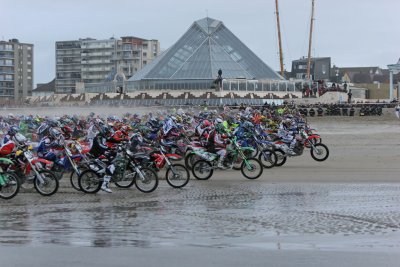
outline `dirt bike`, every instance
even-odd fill
[[[14,164],[10,159],[4,158],[0,158],[0,198],[5,199],[10,199],[16,196],[19,192],[21,183],[17,176],[12,172],[7,170],[9,166]],[[3,168],[3,166],[6,170],[5,172]]]
[[[15,163],[10,169],[15,171],[15,174],[19,177],[22,186],[25,183],[29,184],[33,183],[35,190],[40,194],[44,196],[50,196],[54,194],[58,191],[59,186],[59,182],[55,174],[49,170],[43,169],[42,164],[44,164],[47,166],[51,166],[51,162],[35,157],[31,151],[33,149],[31,145],[20,145],[18,149],[15,154]]]
[[[205,144],[205,142],[196,141],[192,141],[190,145],[187,146],[187,150],[185,156],[185,166],[187,169],[191,169],[194,163],[199,160],[201,159],[201,157],[197,155],[196,150],[200,150],[205,151],[206,149],[204,148]]]
[[[89,158],[87,156],[88,149],[84,149],[79,142],[73,141],[68,144],[64,145],[65,156],[63,159],[64,161],[62,165],[67,169],[72,169],[70,176],[70,182],[73,188],[80,191],[78,180],[79,175],[85,170],[88,169]]]
[[[301,129],[299,135],[296,137],[297,139],[296,145],[295,145],[291,154],[289,144],[285,142],[281,141],[275,141],[275,152],[277,155],[278,160],[275,166],[281,166],[285,164],[287,157],[291,157],[298,156],[302,155],[304,151],[304,148],[310,148],[310,153],[312,158],[317,161],[321,162],[326,160],[329,156],[329,149],[325,144],[321,143],[315,143],[315,140],[320,136],[312,135],[308,135],[304,129]]]
[[[184,165],[180,164],[174,164],[170,161],[177,161],[183,158],[177,154],[169,154],[165,148],[169,144],[161,142],[157,151],[150,154],[151,159],[153,159],[149,167],[153,168],[158,171],[162,169],[166,165],[168,166],[166,172],[166,180],[169,185],[175,188],[181,188],[187,185],[189,181],[190,177],[190,173],[189,172]]]
[[[242,145],[248,145],[254,148],[256,152],[251,155],[255,157],[258,155],[258,159],[262,164],[264,168],[270,168],[274,167],[278,159],[276,154],[274,150],[272,142],[260,138],[261,135],[257,135],[257,134],[252,133],[248,135],[250,139],[245,141]]]
[[[129,149],[119,144],[117,155],[113,162],[115,166],[115,171],[111,179],[110,183],[115,183],[116,186],[123,188],[129,188],[134,184],[139,191],[146,193],[153,192],[158,186],[158,177],[156,172],[150,168],[144,167],[146,162],[150,159],[148,155],[141,153],[134,153]],[[103,176],[105,175],[107,166],[110,162],[102,156],[101,158],[92,160],[88,166],[89,169],[84,171],[79,175],[78,180],[79,187],[83,192],[92,194],[96,193],[100,190],[103,180]]]
[[[250,147],[241,147],[237,142],[235,137],[231,139],[231,143],[227,147],[227,154],[223,163],[224,166],[238,170],[240,169],[243,176],[249,179],[256,179],[262,175],[263,171],[263,167],[261,163],[258,159],[249,157],[246,155],[251,155],[254,151],[254,149]],[[203,159],[196,162],[192,167],[192,172],[196,179],[203,180],[209,179],[212,175],[215,169],[220,169],[217,165],[219,159],[219,155],[215,153],[212,153],[201,150],[195,150],[194,152]]]

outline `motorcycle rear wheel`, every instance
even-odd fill
[[[203,160],[199,160],[194,164],[192,168],[192,172],[195,178],[199,180],[208,180],[213,174],[214,170],[212,169],[212,165],[210,162]]]
[[[93,194],[97,193],[100,189],[102,184],[102,180],[99,174],[98,174],[94,171],[89,169],[89,170],[84,171],[79,175],[78,180],[80,190],[84,192],[89,194]]]

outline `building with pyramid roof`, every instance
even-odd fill
[[[129,79],[128,89],[148,87],[156,89],[191,89],[210,88],[210,84],[218,76],[218,70],[222,69],[222,78],[227,79],[266,80],[273,80],[282,81],[285,79],[267,65],[242,42],[220,21],[208,17],[194,22],[186,32],[176,43]]]

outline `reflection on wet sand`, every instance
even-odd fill
[[[60,193],[51,198],[43,198],[36,194],[24,193],[17,201],[3,203],[0,213],[0,244],[55,244],[71,246],[108,247],[148,247],[189,245],[194,246],[224,247],[237,246],[237,241],[246,243],[250,240],[264,240],[263,246],[273,249],[288,249],[287,239],[297,235],[305,235],[318,236],[323,239],[337,236],[384,236],[394,247],[400,247],[399,239],[391,240],[390,235],[400,231],[400,208],[397,204],[400,198],[400,187],[396,185],[365,184],[361,185],[315,184],[298,185],[284,184],[252,184],[244,182],[232,183],[226,187],[212,187],[210,183],[198,183],[193,187],[186,190],[172,191],[167,188],[161,188],[159,193],[152,196],[136,194],[132,197],[132,191],[117,191],[111,195],[87,195],[70,192]],[[312,242],[301,246],[313,246]]]

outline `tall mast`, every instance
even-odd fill
[[[279,46],[280,62],[280,68],[281,76],[284,76],[284,72],[283,57],[282,48],[281,39],[280,24],[279,15],[278,0],[275,0],[276,6],[276,17],[277,21],[278,37]]]
[[[310,80],[310,73],[311,61],[311,57],[312,39],[313,24],[314,20],[314,0],[312,0],[312,6],[311,21],[310,26],[309,43],[308,56],[307,73],[307,79]]]

